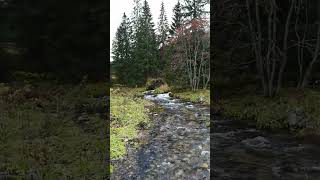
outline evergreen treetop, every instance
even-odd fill
[[[160,44],[165,42],[166,39],[168,35],[169,27],[166,14],[165,12],[163,0],[161,3],[160,16],[159,15],[158,31],[158,41]]]
[[[182,24],[182,20],[183,16],[182,14],[180,1],[178,1],[178,3],[174,6],[173,13],[174,13],[173,20],[170,30],[170,34],[173,35],[175,33],[176,29],[180,27]]]

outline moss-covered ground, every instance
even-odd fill
[[[288,129],[289,125],[288,118],[289,112],[296,111],[303,112],[307,127],[296,130],[297,135],[306,135],[311,134],[316,135],[320,135],[320,92],[317,90],[308,89],[304,90],[288,89],[283,89],[279,95],[272,98],[264,97],[260,95],[249,94],[237,95],[221,98],[216,105],[216,102],[211,107],[220,112],[227,117],[233,117],[236,119],[243,120],[254,123],[257,127],[261,128],[277,130],[278,129]]]
[[[210,90],[207,89],[203,90],[203,89],[195,91],[189,90],[183,89],[185,90],[179,90],[175,91],[175,90],[172,91],[174,96],[175,97],[183,100],[192,102],[197,103],[202,103],[206,105],[210,105]]]
[[[111,88],[110,95],[110,110],[111,114],[110,135],[110,154],[111,160],[116,160],[122,158],[126,153],[126,143],[131,140],[137,137],[139,130],[143,125],[145,128],[150,125],[150,121],[148,113],[149,111],[148,106],[152,106],[152,103],[148,101],[143,99],[143,96],[142,92],[145,91],[145,88],[135,88],[119,87],[121,86]],[[111,172],[113,171],[113,167],[111,163]]]

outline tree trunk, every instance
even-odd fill
[[[304,53],[305,43],[308,26],[308,4],[306,4],[305,19],[305,23],[303,32],[302,36],[302,40],[300,36],[297,28],[299,23],[298,24],[298,19],[297,17],[296,25],[295,29],[297,38],[298,40],[298,64],[299,74],[297,84],[297,88],[301,88],[302,83],[304,74],[303,75],[304,65]],[[298,8],[298,15],[300,14],[301,6],[302,1],[301,3],[300,1]],[[306,3],[308,3],[307,0]]]
[[[249,25],[250,33],[252,44],[255,54],[256,66],[259,78],[260,78],[262,87],[263,87],[263,94],[267,96],[268,92],[265,77],[263,69],[263,62],[261,52],[261,38],[262,40],[261,33],[261,28],[259,10],[259,6],[258,1],[260,0],[256,0],[255,6],[256,8],[255,15],[257,22],[257,26],[258,26],[257,31],[256,33],[253,27],[253,21],[251,15],[251,10],[249,0],[246,0],[247,10],[248,21]],[[255,34],[257,33],[258,35],[256,36]]]
[[[285,27],[284,37],[283,42],[283,58],[282,62],[278,75],[277,93],[279,92],[282,86],[282,83],[283,75],[287,62],[288,44],[288,38],[290,23],[296,0],[291,0],[291,4],[287,17]]]
[[[313,67],[315,63],[318,59],[320,47],[320,21],[318,21],[318,26],[317,37],[317,41],[312,61],[310,62],[305,72],[302,83],[301,84],[301,88],[305,88],[308,83],[309,78],[311,74]]]

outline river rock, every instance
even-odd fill
[[[202,115],[198,112],[197,112],[193,115],[197,118],[201,116]]]
[[[177,127],[177,133],[180,137],[181,136],[185,135],[186,131],[186,128],[184,127]]]
[[[180,176],[184,174],[184,171],[182,170],[178,170],[178,173],[177,171],[176,176]]]
[[[272,145],[270,145],[270,141],[265,138],[261,136],[257,136],[257,137],[251,139],[247,139],[240,142],[244,144],[247,146],[255,148],[268,148]]]
[[[208,151],[202,151],[201,153],[201,157],[202,156],[210,155],[210,152]]]
[[[150,91],[146,91],[142,94],[147,95],[153,95],[153,94],[155,90],[148,90]]]
[[[294,111],[290,111],[288,114],[288,116],[287,120],[290,127],[291,128],[302,128],[306,127],[306,117],[304,113],[301,109],[295,109]]]
[[[205,169],[209,168],[209,165],[207,163],[203,163],[201,166],[201,168],[205,168]]]

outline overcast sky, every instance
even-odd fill
[[[133,0],[110,0],[110,51],[112,46],[112,42],[115,36],[117,29],[121,22],[124,11],[128,17],[131,17],[132,11],[134,4]],[[160,13],[160,6],[162,1],[164,2],[165,9],[169,24],[171,24],[171,20],[172,18],[174,5],[178,2],[178,0],[147,0],[149,4],[151,11],[154,24],[157,26],[158,20]],[[145,0],[141,0],[142,2]],[[111,56],[110,59],[111,61]]]

